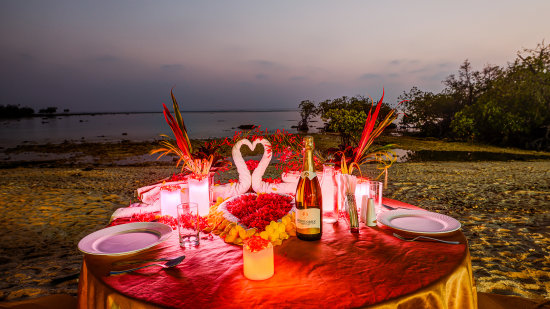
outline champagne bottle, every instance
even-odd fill
[[[297,210],[296,215],[296,234],[299,239],[304,240],[317,240],[321,238],[322,232],[322,200],[321,189],[318,178],[315,171],[315,167],[313,159],[313,152],[314,148],[313,137],[307,136],[303,139],[305,150],[303,165],[296,192],[296,206]]]

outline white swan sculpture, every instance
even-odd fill
[[[267,183],[262,180],[264,174],[272,158],[271,143],[267,140],[263,138],[251,142],[247,139],[240,140],[232,147],[232,156],[239,175],[238,182],[212,186],[213,201],[220,197],[225,199],[230,197],[248,192],[251,187],[256,193],[272,193],[295,194],[296,189],[299,178],[299,173],[293,173],[283,174],[282,183]],[[184,180],[166,183],[160,182],[155,184],[137,189],[139,199],[145,204],[149,205],[147,210],[152,212],[160,210],[160,187],[164,185],[179,185],[186,188],[188,183]],[[246,144],[253,152],[258,144],[262,144],[264,148],[264,152],[258,166],[251,174],[242,156],[241,147]],[[144,207],[140,207],[140,212],[146,211]]]
[[[261,160],[256,168],[252,174],[252,187],[255,192],[260,193],[271,193],[292,194],[296,194],[296,188],[298,183],[299,177],[291,177],[283,178],[283,182],[279,183],[272,183],[264,182],[262,178],[272,158],[271,144],[267,139],[262,138],[255,141],[254,143],[261,143],[264,147],[264,152]]]
[[[242,139],[235,144],[232,149],[232,154],[233,160],[238,172],[239,176],[239,181],[236,183],[229,183],[221,185],[215,185],[213,188],[213,199],[215,200],[219,197],[226,198],[240,194],[246,193],[250,189],[252,181],[252,177],[250,172],[244,160],[240,149],[242,145],[246,145],[253,151],[259,142],[255,140],[252,144],[248,139]]]

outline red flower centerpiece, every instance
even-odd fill
[[[248,194],[239,195],[229,199],[224,202],[215,210],[212,209],[208,221],[212,228],[212,232],[218,235],[228,243],[241,244],[246,240],[254,236],[258,236],[265,240],[269,240],[274,245],[280,245],[282,241],[290,236],[295,236],[295,229],[292,196],[274,193],[263,194],[247,193]]]

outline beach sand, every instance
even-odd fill
[[[388,187],[385,191],[385,196],[457,218],[463,225],[462,229],[468,239],[477,291],[528,297],[536,299],[550,298],[550,161],[512,162],[449,162],[397,163],[391,168]],[[84,166],[61,167],[24,167],[0,169],[0,275],[0,301],[11,301],[58,293],[77,295],[77,279],[83,257],[77,248],[78,241],[86,235],[107,225],[114,210],[136,201],[135,190],[179,171],[170,166]],[[236,177],[236,172],[223,174],[222,182]]]

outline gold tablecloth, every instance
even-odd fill
[[[359,234],[352,235],[342,223],[338,225],[324,225],[322,241],[305,242],[293,237],[275,248],[275,274],[272,278],[261,281],[246,280],[242,272],[242,247],[227,244],[217,237],[201,240],[200,249],[186,250],[180,248],[175,230],[170,240],[144,252],[130,256],[116,257],[84,256],[79,286],[79,308],[144,308],[183,307],[194,308],[291,307],[306,308],[313,307],[348,308],[364,307],[375,308],[477,308],[477,297],[466,239],[460,230],[444,239],[460,240],[460,246],[429,242],[404,242],[393,237],[390,230],[380,227],[369,228],[362,226]],[[107,276],[109,271],[115,269],[111,263],[122,260],[175,256],[186,254],[185,262],[172,269],[164,270],[154,267],[125,275]],[[396,206],[411,206],[395,201],[385,199],[385,203]]]

